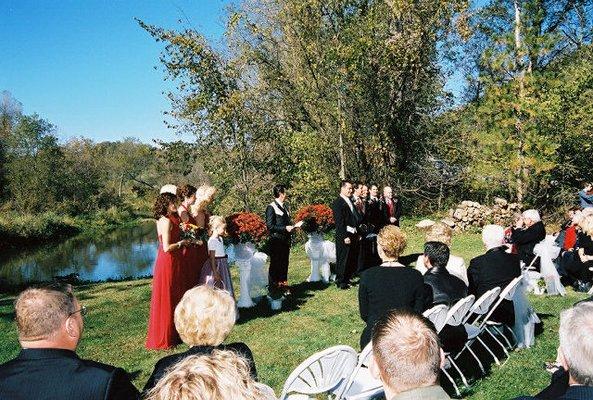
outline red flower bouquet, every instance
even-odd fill
[[[303,221],[302,230],[306,233],[325,233],[331,230],[335,225],[332,209],[324,204],[313,204],[300,208],[297,212],[295,218],[296,222]]]
[[[243,212],[230,215],[226,218],[227,232],[231,243],[236,244],[250,242],[256,243],[260,242],[265,238],[267,231],[266,225],[261,217],[255,213]]]

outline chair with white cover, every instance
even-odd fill
[[[341,392],[352,374],[357,364],[357,352],[349,346],[338,345],[319,352],[311,356],[301,363],[290,375],[285,382],[282,393],[279,399],[301,400],[314,398],[319,394],[329,393],[333,394]]]
[[[471,295],[459,300],[454,306],[450,308],[447,314],[447,317],[443,326],[449,325],[453,326],[457,326],[461,325],[474,302],[475,296]],[[449,353],[445,353],[446,359],[455,369],[459,374],[465,386],[469,386],[466,378],[459,367],[452,358]],[[458,395],[460,394],[457,386],[454,381],[444,367],[442,370],[453,385]]]
[[[342,392],[336,395],[336,399],[353,400],[368,400],[376,397],[384,392],[383,386],[381,381],[374,378],[371,374],[369,368],[369,364],[372,353],[372,342],[369,342],[361,352],[358,357],[358,361],[354,370]]]
[[[457,359],[462,352],[467,349],[477,362],[482,373],[485,374],[485,370],[481,361],[471,348],[471,344],[477,339],[480,333],[480,328],[475,324],[479,325],[480,321],[489,311],[492,305],[499,296],[501,289],[496,287],[486,292],[473,304],[463,321],[464,327],[468,335],[468,339],[462,350],[453,358]],[[467,322],[474,316],[476,317],[471,324]]]
[[[423,316],[430,320],[433,324],[438,334],[442,330],[445,325],[447,318],[449,309],[447,305],[441,304],[442,305],[437,305],[423,312]]]

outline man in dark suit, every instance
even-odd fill
[[[557,355],[557,365],[559,369],[554,373],[551,384],[541,392],[533,397],[520,397],[515,400],[541,399],[568,400],[584,400],[593,399],[593,360],[590,355],[593,354],[593,337],[591,333],[593,326],[593,302],[582,302],[577,304],[573,307],[560,313],[559,344]]]
[[[391,224],[392,225],[399,226],[402,213],[402,209],[401,202],[399,198],[393,195],[392,187],[386,186],[383,191],[382,207],[384,214],[384,221],[385,225]]]
[[[357,253],[352,247],[358,246],[357,239],[357,213],[351,200],[352,190],[352,182],[345,180],[341,182],[340,194],[332,205],[333,216],[335,221],[336,267],[336,285],[342,289],[348,289],[350,286],[350,280],[356,269],[357,259]]]
[[[471,260],[468,270],[469,293],[475,295],[476,299],[489,290],[499,286],[502,290],[515,278],[521,275],[520,258],[515,254],[506,253],[507,247],[503,245],[504,237],[504,228],[497,225],[487,225],[483,228],[482,237],[483,242],[487,249],[486,253]],[[491,316],[492,320],[505,324],[511,328],[514,324],[514,309],[512,301],[504,299]]]
[[[361,272],[371,267],[380,265],[382,261],[378,255],[377,248],[377,235],[386,222],[380,201],[378,197],[378,187],[375,185],[370,185],[370,195],[366,202],[365,212],[361,226],[361,233],[362,237],[361,244],[361,253],[358,272]]]
[[[86,310],[73,295],[69,285],[35,289],[27,289],[19,295],[15,304],[16,322],[22,350],[17,357],[0,366],[0,399],[11,400],[45,399],[45,400],[80,399],[90,400],[135,399],[139,398],[139,393],[123,369],[92,361],[80,359],[75,352],[83,331],[83,316]]]
[[[285,202],[287,195],[285,185],[276,185],[273,189],[274,201],[267,206],[266,211],[266,224],[269,234],[269,254],[270,258],[269,277],[269,283],[278,287],[282,287],[288,290],[287,274],[289,262],[289,257],[291,241],[291,234],[294,228],[291,222],[289,212]]]

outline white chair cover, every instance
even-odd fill
[[[339,393],[343,391],[343,387],[351,376],[357,364],[358,353],[350,346],[339,345],[327,349],[311,356],[301,363],[290,375],[287,379],[284,385],[280,400],[289,399],[300,399],[315,398],[315,395],[326,393]]]
[[[566,296],[566,291],[563,285],[561,284],[559,275],[554,265],[553,260],[557,258],[561,249],[556,245],[554,236],[548,234],[545,239],[538,243],[534,248],[534,254],[540,258],[540,272],[546,283],[546,287],[548,295],[554,295],[559,294],[563,296]]]
[[[256,252],[251,259],[251,273],[249,286],[250,288],[250,296],[253,298],[258,298],[267,294],[267,287],[269,282],[268,265],[267,263],[268,255],[262,252]]]
[[[433,324],[437,332],[440,332],[445,325],[448,314],[448,306],[444,305],[437,305],[423,312],[423,316],[430,320]]]
[[[512,330],[517,340],[517,348],[530,348],[534,343],[534,330],[535,324],[541,322],[531,306],[526,295],[528,284],[527,279],[522,279],[515,291],[513,298],[512,298],[514,307],[515,317],[515,323]],[[523,276],[528,275],[531,271],[524,271]]]

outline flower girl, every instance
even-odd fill
[[[220,216],[210,216],[209,224],[211,235],[208,241],[208,259],[204,264],[201,273],[200,284],[205,284],[211,287],[216,287],[225,290],[235,297],[230,274],[227,257],[224,247],[222,237],[225,233],[226,225],[224,218]]]

